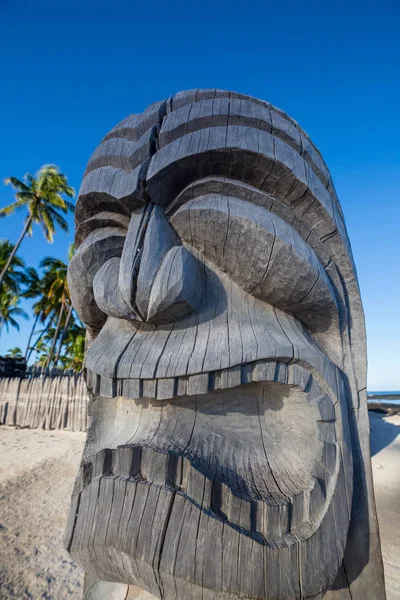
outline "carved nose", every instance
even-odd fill
[[[121,257],[115,257],[106,262],[97,273],[93,282],[94,297],[99,308],[108,315],[131,320],[145,321],[156,324],[172,322],[195,310],[202,292],[202,268],[193,255],[180,245],[180,240],[166,218],[163,208],[157,205],[150,204],[143,208],[132,213]]]

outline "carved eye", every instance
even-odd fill
[[[108,316],[130,320],[146,321],[154,324],[170,323],[195,310],[201,296],[203,272],[201,266],[191,253],[180,245],[180,240],[166,219],[162,207],[149,205],[133,212],[126,230],[127,220],[125,216],[104,212],[83,222],[78,229],[78,239],[88,235],[79,247],[70,264],[68,277],[71,296],[78,314],[95,335],[102,327]],[[110,222],[118,226],[107,226]]]
[[[90,232],[75,253],[68,267],[68,282],[71,298],[78,315],[87,326],[94,332],[98,332],[105,323],[107,316],[98,306],[94,298],[93,289],[93,281],[96,274],[103,265],[111,258],[120,257],[124,246],[126,231],[123,227],[105,226],[101,213],[96,217],[90,219],[91,223],[86,222],[86,226]]]
[[[312,328],[315,315],[336,308],[334,292],[326,273],[312,250],[293,228],[279,217],[260,206],[232,197],[216,194],[206,194],[186,203],[179,208],[171,218],[171,223],[183,241],[197,249],[218,268],[224,272],[247,292],[264,301],[296,314]]]

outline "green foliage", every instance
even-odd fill
[[[26,234],[31,235],[33,222],[41,225],[46,239],[51,243],[57,225],[64,231],[68,230],[67,222],[63,215],[74,211],[74,205],[66,198],[73,198],[74,189],[68,185],[67,178],[55,165],[44,165],[35,176],[28,173],[22,181],[14,177],[5,180],[16,189],[15,201],[7,207],[0,209],[0,218],[8,215],[20,209],[27,209],[27,214],[24,227],[18,242],[14,245],[8,240],[0,242],[0,335],[3,328],[8,331],[10,326],[19,330],[18,319],[28,317],[19,306],[20,298],[34,300],[32,308],[34,319],[25,354],[28,361],[33,354],[36,365],[47,366],[60,364],[66,368],[82,369],[85,344],[85,329],[73,310],[69,293],[67,279],[67,264],[58,258],[46,257],[40,263],[41,273],[32,267],[26,267],[24,262],[17,254],[18,248]],[[23,356],[20,348],[16,347],[9,350],[9,356]],[[71,244],[68,255],[70,260],[75,249]]]
[[[18,346],[15,347],[8,350],[5,356],[7,357],[16,358],[23,358],[22,351]]]
[[[72,368],[76,370],[82,370],[84,361],[85,343],[86,334],[85,329],[81,324],[74,324],[74,326],[70,327],[66,336],[65,343],[65,354],[60,357],[61,363],[65,368]]]
[[[21,317],[28,320],[28,315],[20,308],[18,306],[19,300],[18,296],[14,295],[10,292],[6,292],[2,291],[0,295],[0,337],[4,327],[5,327],[8,333],[10,325],[15,328],[19,331],[19,324],[16,318]]]
[[[67,178],[56,165],[43,165],[34,178],[33,174],[27,173],[22,181],[14,177],[10,177],[5,180],[5,184],[11,184],[16,191],[15,202],[6,207],[0,209],[0,218],[9,215],[22,208],[27,208],[28,212],[27,220],[29,220],[27,232],[31,236],[33,223],[40,224],[47,241],[52,242],[57,224],[64,231],[68,232],[68,225],[61,213],[74,212],[74,205],[62,197],[63,195],[73,199],[74,189],[68,185]]]
[[[3,279],[3,281],[0,287],[0,293],[5,292],[10,292],[17,295],[21,293],[21,285],[26,284],[26,277],[25,264],[23,260],[15,254],[11,260],[11,263]],[[14,245],[8,240],[2,240],[0,243],[0,272],[2,272],[6,265],[14,249]]]

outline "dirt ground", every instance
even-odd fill
[[[63,532],[72,488],[84,442],[85,434],[78,433],[7,428],[2,426],[0,430],[0,512],[0,600],[16,599],[21,600],[82,600],[83,573],[71,560],[62,546]],[[388,600],[400,600],[400,416],[385,417],[371,412],[371,436],[376,497],[379,517],[387,588]]]

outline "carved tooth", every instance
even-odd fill
[[[116,395],[116,380],[102,376],[101,378],[100,387],[100,395],[104,397],[111,398],[115,397]]]
[[[294,385],[298,387],[303,391],[307,388],[311,375],[305,368],[298,364],[295,363],[288,365],[288,385]]]
[[[180,377],[178,378],[177,389],[177,396],[179,396],[186,395],[187,391],[187,377]]]
[[[205,482],[205,476],[198,471],[192,464],[189,470],[187,490],[187,495],[201,506],[203,505],[203,501]]]
[[[274,381],[277,364],[275,361],[266,362],[266,361],[255,362],[252,369],[252,381],[256,382],[257,381]]]
[[[275,377],[275,381],[282,384],[287,384],[288,380],[288,365],[285,363],[281,362],[277,362],[276,367]]]
[[[252,376],[252,371],[253,367],[251,363],[247,363],[247,364],[241,366],[241,383],[244,384],[250,383],[253,381]]]
[[[187,394],[189,395],[204,394],[209,391],[209,373],[203,373],[195,375],[188,377],[188,381]]]
[[[296,528],[305,523],[309,521],[310,507],[310,492],[307,490],[299,493],[294,496],[291,500],[290,529]]]
[[[212,484],[211,501],[211,510],[217,515],[222,517],[226,517],[227,513],[228,498],[230,493],[228,487],[223,483],[219,480],[214,480]]]
[[[221,486],[221,510],[222,516],[226,517],[228,506],[229,498],[231,494],[229,487],[226,484],[222,483]]]
[[[225,389],[239,386],[241,383],[241,367],[239,364],[238,366],[223,370],[221,373],[221,388]]]
[[[182,458],[182,469],[181,486],[182,490],[187,491],[190,469],[190,463],[188,459],[186,458]]]
[[[183,458],[180,456],[176,456],[176,463],[174,466],[174,470],[172,483],[175,488],[180,489],[181,489],[182,485],[183,467]]]
[[[93,394],[97,395],[98,394],[100,393],[100,387],[101,379],[100,375],[95,375],[95,378],[93,384],[93,389],[92,387]]]
[[[324,480],[319,479],[315,479],[314,486],[310,493],[309,510],[310,521],[311,520],[318,516],[320,512],[326,497],[325,494],[325,484]]]
[[[140,469],[141,475],[144,479],[148,479],[149,472],[150,472],[152,456],[153,451],[149,448],[143,447],[142,449],[141,456],[141,460]]]
[[[210,388],[214,390],[218,390],[221,389],[221,371],[218,371],[214,372],[210,385]]]
[[[251,518],[251,503],[234,495],[229,491],[227,502],[227,517],[229,521],[251,532],[252,527]]]
[[[136,399],[142,397],[141,383],[141,379],[124,379],[123,382],[123,396],[130,399]]]
[[[321,419],[321,421],[335,421],[335,410],[332,402],[330,398],[324,394],[318,402],[318,407]]]
[[[141,456],[141,448],[137,447],[125,446],[119,446],[116,451],[115,456],[115,470],[116,474],[122,477],[134,477],[140,472]]]
[[[265,503],[262,501],[258,501],[255,503],[256,505],[254,510],[255,514],[255,525],[256,531],[261,533],[261,534],[265,536],[266,534],[266,525],[265,518],[266,512],[264,507]]]
[[[324,443],[323,456],[323,463],[327,474],[332,475],[335,469],[337,460],[337,451],[336,444]]]
[[[143,381],[142,379],[143,385],[143,397],[146,398],[155,398],[156,396],[156,392],[157,380],[155,379],[144,379]]]
[[[166,378],[162,379],[157,379],[157,400],[171,399],[175,396],[175,392],[176,382],[175,378]]]
[[[325,442],[332,444],[336,442],[336,434],[334,422],[322,422],[317,422],[318,430],[318,440]]]
[[[86,378],[86,382],[89,389],[93,391],[95,391],[94,390],[96,383],[96,374],[89,370],[87,370]]]
[[[227,509],[227,520],[239,526],[240,522],[241,502],[240,498],[230,493],[229,495]]]
[[[213,484],[212,480],[207,477],[205,477],[204,493],[203,500],[203,508],[209,509],[211,508],[212,488],[212,484]]]
[[[128,477],[130,476],[132,457],[132,448],[127,446],[119,446],[115,453],[115,471],[118,476],[124,477]]]
[[[289,532],[289,504],[280,505],[274,506],[264,503],[264,525],[266,537],[278,538]]]
[[[141,475],[151,483],[165,484],[167,477],[167,469],[168,455],[155,451],[150,448],[142,448]]]
[[[178,474],[179,459],[180,457],[174,454],[169,454],[167,455],[166,478],[166,485],[174,488],[176,487],[180,487],[180,485],[177,485],[176,482]]]
[[[93,460],[93,465],[92,478],[94,479],[100,477],[105,474],[110,474],[112,465],[112,451],[109,449],[103,449],[96,454]]]

